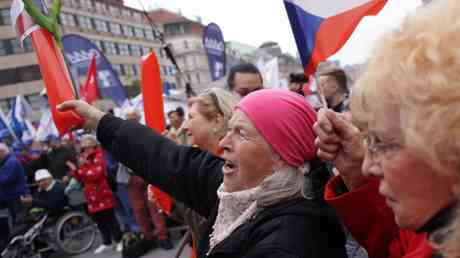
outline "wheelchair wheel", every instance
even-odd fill
[[[56,243],[60,251],[70,255],[83,253],[89,249],[92,245],[95,239],[97,233],[95,225],[89,217],[85,213],[78,211],[72,211],[65,213],[62,217],[61,216],[56,224],[55,237]]]

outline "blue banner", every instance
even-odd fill
[[[74,76],[78,77],[87,75],[89,65],[93,55],[96,55],[97,71],[97,76],[99,91],[102,97],[112,99],[120,107],[127,98],[126,92],[118,76],[118,75],[102,52],[89,40],[79,35],[69,34],[62,37],[65,54],[70,63],[73,77]],[[80,88],[78,84],[76,88]]]
[[[210,67],[212,81],[215,81],[225,76],[226,72],[226,66],[225,45],[223,36],[221,31],[217,24],[211,23],[205,27],[203,37],[203,42],[204,48],[208,58],[208,62]]]

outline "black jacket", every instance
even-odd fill
[[[75,149],[70,147],[61,146],[51,150],[47,152],[42,153],[39,159],[31,161],[28,165],[31,170],[34,171],[45,168],[48,169],[55,179],[62,180],[63,177],[69,175],[69,169],[65,162],[70,161],[77,165],[77,155]]]
[[[32,206],[37,207],[43,208],[52,213],[58,213],[66,207],[67,203],[67,198],[64,192],[64,187],[61,182],[55,181],[53,187],[48,191],[43,190],[36,192],[38,193],[34,196]]]
[[[106,115],[101,119],[97,131],[97,136],[103,147],[112,152],[116,159],[129,167],[140,176],[187,205],[209,220],[209,226],[206,234],[202,236],[199,246],[199,257],[205,257],[209,247],[209,234],[216,218],[218,205],[217,190],[223,179],[222,172],[223,160],[208,153],[195,148],[177,145],[173,142],[155,133],[150,129],[141,125]],[[314,202],[299,198],[273,205],[260,212],[256,217],[239,227],[227,238],[217,245],[208,257],[274,257],[278,258],[289,257],[303,257],[307,258],[316,257],[337,258],[346,257],[345,244],[345,238],[340,224],[332,209],[321,202]]]

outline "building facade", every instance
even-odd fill
[[[163,51],[158,36],[158,31],[153,29],[141,11],[124,6],[122,1],[116,0],[63,0],[63,5],[60,17],[63,35],[68,34],[78,34],[91,40],[106,56],[118,74],[128,93],[135,94],[139,85],[140,64],[141,56],[154,51],[159,59],[161,66],[162,79],[171,89],[180,87],[176,80],[176,70]],[[14,31],[12,27],[9,11],[12,0],[0,0],[0,107],[7,109],[11,99],[20,94],[25,96],[33,106],[44,86],[30,40],[24,41],[24,49],[20,48]]]

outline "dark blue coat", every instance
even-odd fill
[[[23,167],[13,154],[8,154],[0,163],[0,203],[8,202],[16,199],[28,192],[26,182],[26,175]]]

